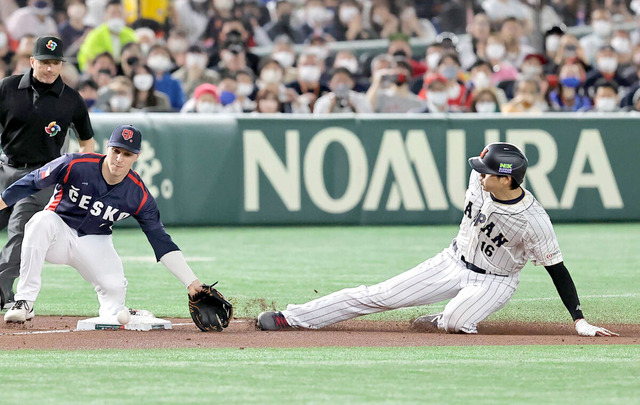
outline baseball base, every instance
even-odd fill
[[[172,325],[170,321],[154,317],[136,316],[132,316],[130,320],[126,325],[122,325],[118,320],[116,316],[102,318],[98,317],[78,321],[75,331],[98,330],[126,330],[145,331],[163,329],[172,329]]]

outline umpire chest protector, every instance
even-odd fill
[[[10,160],[19,164],[37,165],[46,163],[60,156],[67,132],[72,124],[76,125],[78,136],[83,140],[90,139],[93,135],[86,106],[81,96],[73,89],[65,85],[60,77],[47,89],[39,94],[32,86],[31,71],[22,75],[11,76],[0,81],[0,123],[3,128],[1,139],[1,148]]]

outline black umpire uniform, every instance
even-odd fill
[[[0,159],[0,191],[4,189],[33,170],[60,156],[68,130],[73,127],[82,145],[93,137],[93,133],[86,105],[79,93],[65,84],[59,75],[51,84],[41,82],[34,77],[34,68],[36,61],[63,60],[63,42],[58,38],[50,36],[36,38],[31,64],[32,68],[28,73],[6,77],[0,81],[0,123],[2,130],[0,141],[2,152]],[[53,189],[46,189],[36,193],[13,206],[0,212],[0,229],[7,227],[8,241],[0,253],[0,291],[5,301],[13,301],[13,282],[19,276],[20,258],[24,226],[34,214],[44,208],[52,194]],[[93,140],[89,151],[93,152]]]

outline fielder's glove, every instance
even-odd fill
[[[575,322],[575,328],[580,336],[619,336],[619,334],[610,331],[604,328],[589,324],[585,319],[580,319]]]
[[[202,291],[200,291],[193,296],[189,296],[189,308],[191,316],[196,326],[203,331],[221,331],[228,326],[233,314],[233,309],[232,304],[227,301],[222,294],[213,287],[217,282],[212,285],[202,285]]]

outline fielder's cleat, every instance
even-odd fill
[[[23,323],[28,320],[30,320],[34,317],[33,302],[24,300],[18,300],[7,312],[4,317],[4,321],[7,323]]]
[[[281,312],[276,312],[269,311],[260,313],[257,319],[257,327],[261,330],[275,330],[290,329],[291,327],[284,316]]]
[[[155,317],[155,315],[151,312],[147,310],[135,309],[129,309],[129,312],[131,316],[148,317]]]
[[[414,320],[411,325],[412,329],[423,332],[438,331],[438,322],[442,317],[443,313],[437,313],[439,314],[424,315]]]

